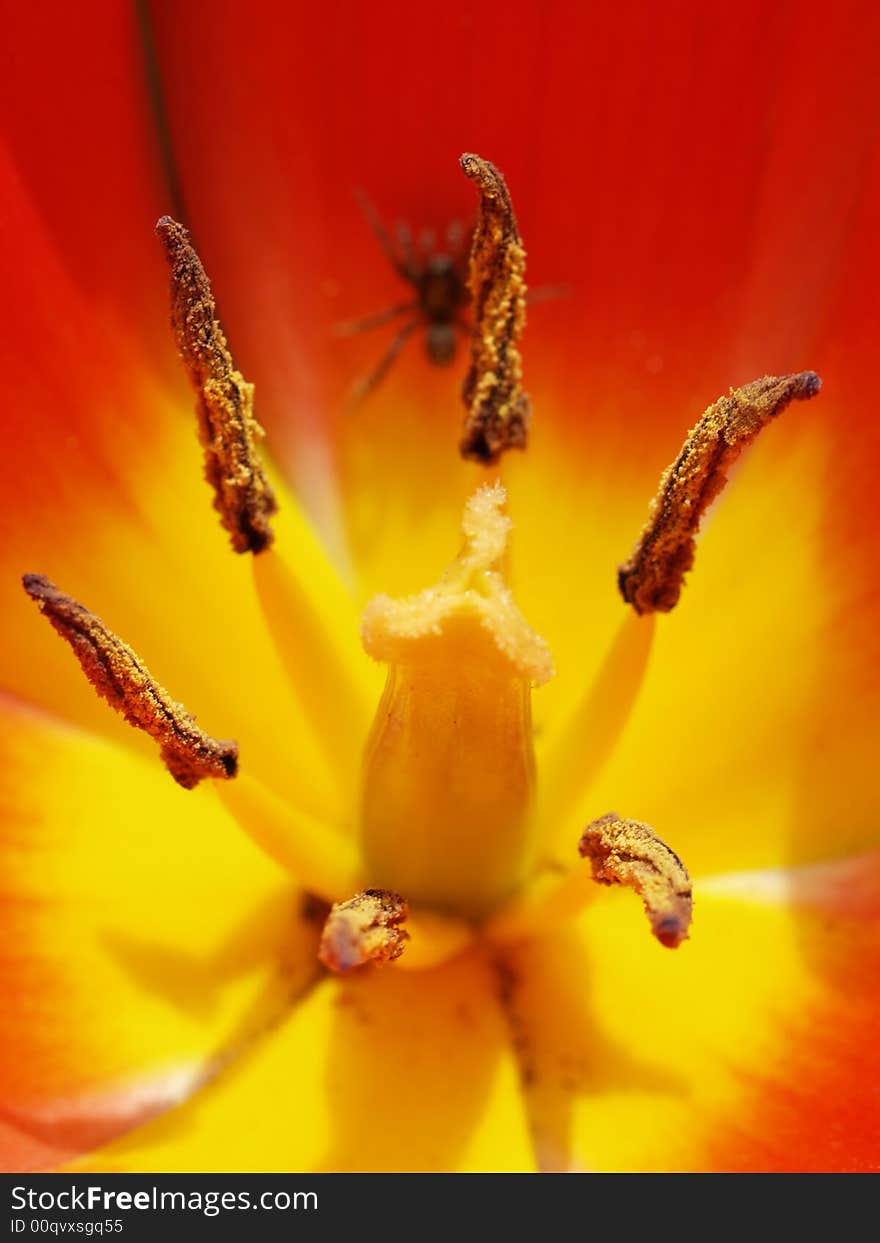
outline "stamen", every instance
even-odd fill
[[[359,861],[350,835],[346,835],[343,829],[299,810],[280,798],[244,771],[236,780],[218,787],[219,796],[242,830],[271,858],[294,877],[298,885],[330,904],[343,894],[353,892],[362,881],[359,871]]]
[[[475,927],[468,921],[424,908],[410,905],[407,923],[409,934],[405,955],[398,961],[398,971],[417,971],[432,968],[460,954],[474,941]]]
[[[517,892],[486,921],[483,930],[490,941],[515,943],[530,939],[544,937],[578,915],[595,895],[594,880],[580,864],[567,868],[552,859],[537,869],[527,885]]]
[[[689,434],[680,453],[661,478],[658,494],[652,502],[648,519],[631,558],[619,567],[618,584],[625,601],[640,614],[671,610],[678,601],[685,574],[692,568],[695,554],[695,537],[704,511],[724,487],[728,470],[743,450],[769,421],[795,400],[806,400],[818,394],[822,380],[812,370],[781,377],[766,376],[731,392],[709,407]]]
[[[184,226],[164,215],[155,226],[171,268],[171,323],[182,359],[198,395],[199,438],[205,452],[205,475],[215,494],[214,505],[237,553],[262,551],[271,544],[273,536],[268,520],[278,506],[259,459],[257,444],[264,434],[253,413],[253,385],[247,382],[236,368],[216,313],[216,307],[209,280]]]
[[[199,729],[194,720],[152,677],[137,655],[108,628],[103,621],[75,600],[63,593],[42,575],[26,574],[22,579],[24,588],[60,635],[70,644],[86,676],[98,693],[132,725],[146,732],[160,744],[161,757],[175,781],[186,789],[194,788],[205,777],[232,778],[237,774],[238,748],[236,742],[216,740]]]
[[[388,889],[367,889],[347,901],[333,905],[324,927],[319,950],[319,960],[330,970],[338,974],[344,974],[369,962],[379,965],[394,961],[403,953],[409,934],[400,926],[408,917],[408,903],[398,894]]]
[[[511,199],[502,175],[494,165],[473,154],[463,154],[459,163],[466,176],[476,182],[480,197],[479,216],[472,243],[469,284],[474,312],[470,368],[463,386],[463,397],[467,410],[460,450],[463,457],[487,464],[496,463],[505,449],[525,447],[531,404],[521,386],[522,366],[517,344],[525,325],[525,252],[520,239]]]
[[[621,884],[629,886],[642,897],[654,936],[666,947],[675,948],[687,937],[692,915],[692,892],[690,878],[681,860],[654,832],[647,824],[619,818],[613,811],[592,822],[584,831],[579,844],[580,855],[591,859],[594,880],[604,885]]]
[[[640,619],[632,611],[623,614],[612,642],[596,665],[594,678],[575,702],[570,714],[549,727],[539,744],[538,757],[541,780],[539,787],[539,814],[545,824],[555,826],[554,837],[567,857],[572,835],[582,826],[593,808],[592,789],[597,775],[613,751],[631,717],[633,707],[643,686],[656,628],[654,618]]]

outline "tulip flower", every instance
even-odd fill
[[[872,4],[743,6],[718,14],[699,4],[407,5],[125,4],[96,0],[87,10],[8,11],[3,75],[4,416],[0,477],[0,838],[3,896],[0,1146],[4,1168],[147,1171],[865,1171],[880,1168],[880,1101],[874,1068],[880,974],[880,852],[874,772],[880,730],[875,398],[880,23]]]

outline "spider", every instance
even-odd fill
[[[436,234],[428,229],[419,238],[419,258],[408,226],[402,222],[396,224],[394,241],[385,227],[374,205],[362,190],[355,190],[355,196],[368,224],[393,268],[414,289],[415,297],[373,315],[340,324],[336,328],[337,335],[348,336],[371,330],[404,315],[411,316],[398,331],[388,348],[371,373],[356,384],[352,395],[355,403],[363,401],[381,383],[416,328],[425,327],[425,347],[428,358],[435,365],[446,366],[454,360],[456,349],[456,329],[468,334],[471,328],[464,313],[471,299],[468,285],[470,246],[473,229],[466,229],[460,220],[452,221],[446,232],[447,252],[436,251]],[[526,293],[528,305],[569,295],[571,287],[562,284],[542,286]]]
[[[410,336],[419,328],[425,328],[425,347],[428,358],[434,365],[445,366],[454,360],[456,349],[456,330],[468,331],[468,326],[463,313],[470,299],[467,283],[470,235],[459,220],[452,222],[446,232],[446,252],[436,251],[436,235],[428,230],[421,236],[418,255],[408,226],[403,223],[396,225],[393,241],[373,204],[362,191],[356,191],[356,197],[367,222],[395,271],[413,288],[415,297],[373,315],[339,325],[336,330],[339,335],[351,335],[373,329],[402,316],[410,316],[396,334],[387,350],[371,373],[357,384],[354,395],[356,401],[362,401],[379,385],[401,352]]]

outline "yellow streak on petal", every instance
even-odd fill
[[[395,964],[397,970],[422,970],[436,966],[462,953],[474,939],[474,928],[464,921],[417,908],[411,908],[407,925],[410,938],[405,953]]]
[[[551,933],[578,913],[597,896],[597,887],[591,871],[579,862],[567,869],[548,869],[539,872],[522,893],[515,895],[486,922],[485,931],[488,938],[497,943],[514,943],[527,940],[534,936]]]
[[[309,817],[281,800],[255,779],[241,772],[236,780],[218,785],[217,792],[244,832],[272,859],[291,874],[303,888],[331,902],[351,893],[358,868],[358,858],[349,838],[345,837],[332,826]]]
[[[345,804],[353,801],[363,745],[378,690],[377,671],[357,646],[358,616],[355,604],[301,512],[288,504],[276,520],[277,540],[272,550],[252,560],[254,583],[263,615],[295,695]]]
[[[567,828],[575,817],[583,823],[591,817],[586,801],[592,785],[626,726],[631,711],[638,698],[650,656],[655,628],[654,615],[640,618],[632,612],[622,620],[595,676],[562,726],[553,733],[539,751],[541,817],[548,835],[564,824]]]

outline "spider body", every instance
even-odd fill
[[[430,363],[445,367],[455,359],[458,332],[468,335],[471,330],[466,311],[471,299],[468,285],[471,229],[466,230],[460,221],[454,221],[446,230],[446,251],[437,250],[435,233],[423,232],[416,249],[408,226],[400,222],[392,239],[374,206],[362,191],[357,191],[356,196],[366,220],[392,267],[414,293],[410,299],[371,316],[338,325],[336,330],[339,335],[353,335],[378,327],[398,318],[406,317],[384,354],[369,375],[357,383],[352,394],[356,403],[362,401],[379,385],[416,329],[424,329],[426,353]],[[530,304],[571,294],[569,285],[544,285],[526,294],[526,301]]]
[[[420,311],[426,325],[425,345],[428,356],[432,362],[438,365],[447,365],[453,360],[455,352],[455,329],[460,323],[460,313],[469,300],[469,294],[458,263],[451,257],[444,254],[436,254],[429,259],[417,280],[416,287]]]
[[[418,329],[423,329],[426,355],[434,365],[447,366],[455,357],[458,332],[468,332],[468,325],[464,313],[469,301],[467,281],[469,259],[464,229],[457,221],[447,229],[447,251],[437,251],[435,234],[426,231],[420,239],[417,251],[407,226],[398,224],[393,240],[370,201],[362,194],[357,195],[368,223],[397,274],[411,289],[414,296],[377,314],[339,326],[337,332],[347,335],[368,331],[400,317],[405,319],[387,350],[371,374],[356,385],[355,398],[362,400],[377,387],[399,355],[410,336]]]

